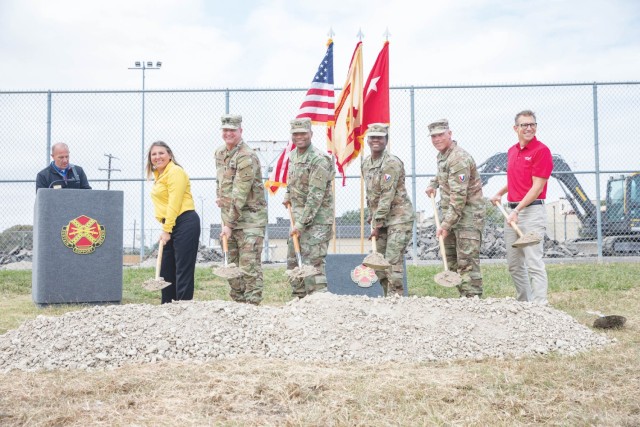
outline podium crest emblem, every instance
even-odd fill
[[[104,226],[100,224],[96,220],[85,215],[82,215],[70,221],[67,225],[62,227],[61,236],[63,242],[65,246],[71,249],[77,254],[91,254],[104,242],[106,235]]]
[[[374,270],[368,267],[363,264],[360,264],[351,271],[351,280],[355,283],[360,287],[367,288],[372,286],[378,279],[376,275]]]

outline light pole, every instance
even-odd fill
[[[140,261],[144,261],[145,241],[144,205],[145,187],[145,107],[145,74],[146,70],[151,70],[160,69],[162,64],[160,61],[157,61],[155,67],[152,61],[135,61],[135,67],[128,67],[129,70],[142,70],[142,100],[141,147],[141,202],[141,238]]]

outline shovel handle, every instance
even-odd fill
[[[300,247],[298,237],[295,233],[294,235],[292,235],[294,245],[294,249],[297,254],[300,253]],[[295,223],[291,205],[291,203],[287,205],[290,218],[290,223],[292,230],[293,228]]]
[[[160,271],[163,253],[164,243],[163,241],[159,241],[158,249],[158,253],[157,257],[156,266],[155,281],[159,280],[160,276]]]
[[[514,221],[510,221],[509,224],[516,232],[520,238],[524,237],[522,232]],[[508,215],[506,211],[500,202],[496,201],[494,204],[501,212],[505,218],[506,219],[508,219]]]
[[[300,246],[298,237],[295,233],[294,235],[292,235],[293,240],[294,248],[295,253],[298,254],[300,253]]]
[[[226,253],[228,252],[228,238],[226,234],[223,234],[222,237],[223,252]]]
[[[440,250],[441,252],[441,256],[443,260],[444,270],[448,272],[448,264],[446,255],[445,251],[444,240],[445,239],[441,236],[438,237]],[[435,195],[431,195],[430,197],[434,211],[434,216],[436,227],[436,229],[440,228],[440,223],[439,219],[438,212],[435,200]]]

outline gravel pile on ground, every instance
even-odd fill
[[[324,362],[359,361],[370,363],[389,361],[412,362],[463,359],[508,358],[552,353],[573,354],[612,344],[612,340],[585,327],[566,314],[550,307],[518,302],[512,299],[448,299],[409,297],[370,298],[363,296],[339,296],[326,293],[314,295],[281,307],[255,306],[223,301],[179,302],[159,306],[143,305],[96,306],[57,317],[39,316],[0,337],[0,371],[52,369],[100,369],[117,367],[127,363],[146,363],[164,360],[187,360],[199,362],[246,356]]]

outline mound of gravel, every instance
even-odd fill
[[[409,297],[372,298],[361,296],[342,296],[320,293],[277,307],[246,305],[223,301],[191,301],[160,305],[140,305],[96,306],[57,317],[39,316],[0,337],[0,371],[54,369],[100,369],[117,367],[127,363],[151,363],[163,360],[202,362],[244,356],[325,362],[360,361],[370,363],[389,361],[426,361],[522,357],[556,352],[570,355],[611,344],[612,340],[585,327],[566,314],[550,307],[518,302],[512,299],[448,299]]]

